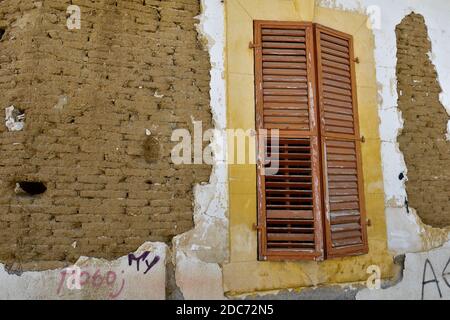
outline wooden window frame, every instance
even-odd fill
[[[317,157],[312,156],[312,172],[318,173],[319,177],[312,177],[319,180],[313,194],[314,202],[313,212],[315,224],[314,238],[315,248],[314,252],[279,252],[275,254],[269,252],[267,248],[267,224],[265,178],[262,172],[262,158],[258,151],[257,172],[258,252],[258,260],[263,261],[313,260],[320,261],[327,259],[356,255],[368,254],[368,246],[364,189],[361,155],[361,143],[358,112],[353,37],[344,33],[318,24],[307,22],[291,22],[256,20],[254,26],[255,83],[256,125],[258,129],[263,128],[263,113],[264,109],[262,84],[263,78],[261,31],[263,26],[267,28],[282,26],[287,29],[297,29],[301,28],[306,30],[307,76],[309,99],[310,131],[295,131],[281,134],[281,137],[309,138],[313,149],[317,147],[319,153]],[[330,213],[327,206],[328,202],[327,182],[325,178],[327,169],[324,157],[326,153],[324,141],[330,137],[345,140],[349,139],[355,142],[356,147],[359,209],[362,238],[362,244],[356,248],[351,247],[334,250],[331,242]],[[318,40],[322,31],[347,40],[349,44],[350,65],[354,127],[354,134],[352,138],[347,134],[325,133],[321,115],[324,114],[323,97],[319,94],[322,90],[321,67],[321,48]]]

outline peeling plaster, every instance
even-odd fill
[[[228,259],[228,219],[227,215],[228,199],[227,166],[225,160],[226,144],[221,134],[215,134],[211,141],[212,149],[220,152],[214,152],[214,164],[209,184],[196,186],[194,190],[195,201],[194,206],[194,229],[175,237],[173,241],[173,262],[175,266],[176,283],[186,299],[223,299],[222,276],[221,264]],[[226,89],[224,76],[225,14],[224,4],[219,0],[201,0],[202,14],[198,16],[199,22],[197,29],[200,37],[210,55],[211,71],[210,95],[211,107],[215,129],[220,133],[226,130]]]
[[[408,213],[405,208],[396,208],[388,207],[386,210],[386,214],[388,237],[389,249],[399,254],[410,252],[419,252],[428,251],[440,247],[445,243],[450,240],[449,237],[450,228],[443,229],[433,228],[423,223],[417,213],[413,208],[410,208]]]

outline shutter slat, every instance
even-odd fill
[[[347,64],[346,64],[334,62],[333,61],[323,60],[323,66],[325,66],[341,70],[346,72],[350,72],[350,68],[347,62]]]
[[[299,42],[303,44],[304,44],[306,39],[305,38],[304,36],[300,37],[301,36],[295,36],[277,35],[272,35],[268,36],[263,36],[262,39],[264,43],[269,42],[281,42],[285,43],[294,42]]]
[[[349,181],[353,181],[353,182],[357,181],[357,178],[353,175],[345,175],[341,173],[337,174],[335,174],[329,177],[329,181],[332,182],[338,182]]]
[[[330,196],[337,195],[358,195],[358,189],[356,188],[350,188],[347,186],[348,187],[337,189],[331,189],[329,190],[329,194]],[[329,181],[332,181],[332,179],[329,179]]]
[[[299,102],[295,103],[276,102],[272,103],[267,103],[267,102],[263,105],[265,106],[264,110],[270,109],[285,110],[304,110],[309,111],[307,101],[304,101],[300,103]]]
[[[308,116],[308,112],[306,110],[286,109],[277,110],[271,109],[268,109],[264,110],[264,116],[282,116],[301,117],[306,117]]]
[[[307,72],[301,69],[274,69],[264,68],[263,71],[263,75],[272,75],[291,76],[305,76]]]
[[[332,112],[327,112],[326,110],[325,115],[325,116],[327,119],[338,120],[348,121],[353,123],[354,121],[354,119],[352,115],[350,114],[347,115],[345,114],[336,113]]]
[[[322,76],[323,79],[328,80],[335,81],[335,82],[339,81],[343,83],[348,85],[351,84],[351,79],[347,76],[341,76],[336,74],[330,73],[323,73]]]
[[[262,30],[261,34],[265,36],[268,35],[272,35],[291,36],[305,36],[305,34],[306,34],[304,30],[284,29],[280,29],[273,28],[269,29],[262,29]]]
[[[279,234],[273,233],[268,233],[268,241],[313,241],[314,239],[314,235],[312,234],[299,233],[299,234],[295,233],[277,233]],[[290,230],[290,232],[294,231]]]
[[[344,89],[340,89],[335,87],[325,85],[324,87],[324,91],[327,92],[338,94],[340,94],[351,97],[351,90]]]
[[[343,58],[332,54],[323,53],[322,56],[323,59],[326,60],[342,64],[346,64],[348,63],[348,59],[347,58]]]
[[[320,41],[322,47],[332,50],[332,54],[335,54],[336,51],[339,52],[343,53],[348,54],[349,52],[348,46],[341,45],[324,40]]]
[[[286,55],[288,56],[274,55],[264,55],[264,56],[262,59],[263,62],[297,62],[295,63],[302,62],[306,62],[307,60],[305,56],[292,56]]]
[[[305,82],[291,82],[293,83],[287,82],[289,83],[283,82],[265,82],[263,86],[264,89],[307,89],[307,83]]]
[[[332,218],[331,221],[332,226],[335,225],[344,225],[342,224],[356,223],[359,227],[360,225],[359,223],[360,219],[359,215],[356,216],[340,216]]]
[[[307,90],[301,90],[289,88],[285,88],[287,87],[286,85],[284,89],[264,89],[263,92],[264,95],[275,96],[300,96],[304,97],[308,95]]]
[[[304,117],[291,116],[293,117],[282,117],[266,116],[265,118],[264,116],[264,121],[270,123],[291,124],[289,123],[296,124],[302,124],[308,125],[309,121],[309,119],[305,119]]]
[[[361,235],[362,235],[361,231],[351,231],[347,232],[333,232],[332,236],[332,240],[335,242],[349,239],[356,240],[357,240],[359,244],[361,241]]]
[[[277,221],[282,222],[281,220],[284,219],[294,219],[311,220],[313,219],[313,215],[312,211],[298,210],[268,210],[267,213],[267,218],[270,219],[277,219]]]
[[[324,86],[333,87],[344,89],[352,90],[351,89],[351,85],[347,83],[345,83],[341,81],[336,81],[324,78],[323,81]]]
[[[361,165],[359,132],[356,99],[353,54],[353,46],[351,37],[322,27],[316,27],[316,35],[318,74],[318,89],[320,109],[325,197],[325,208],[329,219],[325,219],[327,257],[339,257],[348,255],[363,254],[368,250]]]
[[[342,79],[342,81],[349,83],[351,82],[351,77],[350,72],[343,70],[338,69],[334,67],[324,66],[322,67],[323,71],[327,79],[336,79],[338,76],[338,79]]]
[[[314,231],[314,229],[310,227],[301,227],[301,224],[300,227],[293,226],[289,227],[272,227],[268,228],[268,231],[272,233],[277,233],[292,232],[296,232],[313,233]]]
[[[333,49],[331,49],[326,47],[322,47],[321,50],[322,53],[327,53],[334,56],[343,58],[348,59],[350,57],[348,53],[340,52]]]
[[[264,48],[279,49],[305,49],[306,47],[304,43],[300,43],[282,42],[269,42],[263,41],[262,47]]]
[[[276,55],[295,56],[304,56],[306,55],[306,51],[305,50],[293,49],[267,49],[267,48],[262,50],[264,55]]]

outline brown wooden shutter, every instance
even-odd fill
[[[317,114],[315,102],[314,33],[312,24],[255,21],[254,28],[255,66],[256,122],[260,133],[262,129],[279,129],[280,137],[279,150],[275,150],[268,138],[268,153],[279,151],[279,171],[272,175],[264,175],[265,152],[259,152],[258,157],[258,223],[259,255],[260,260],[293,259],[323,259],[323,239],[321,211],[320,156],[320,144],[318,136]]]
[[[325,214],[325,231],[327,258],[368,253],[363,184],[360,149],[361,140],[359,131],[353,50],[353,42],[352,37],[321,26],[316,26],[316,39],[318,91],[319,96],[322,155],[322,162]]]

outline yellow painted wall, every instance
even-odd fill
[[[384,197],[380,150],[379,125],[377,108],[377,87],[375,75],[374,48],[373,34],[366,26],[367,17],[360,14],[316,7],[313,0],[226,0],[227,32],[226,54],[227,64],[227,86],[228,98],[227,113],[228,129],[255,129],[254,74],[253,50],[249,48],[249,43],[253,41],[253,20],[312,21],[352,35],[354,39],[355,55],[361,61],[356,66],[356,75],[361,134],[367,139],[362,145],[362,156],[367,214],[373,225],[368,227],[369,247],[369,254],[361,256],[335,259],[319,262],[308,261],[288,262],[257,262],[257,233],[252,227],[257,221],[256,165],[229,165],[230,237],[230,262],[224,266],[224,285],[226,293],[233,294],[288,288],[298,288],[323,284],[330,284],[366,281],[369,276],[366,272],[368,265],[379,265],[383,278],[393,277],[393,259],[387,248],[387,236],[384,211]]]

